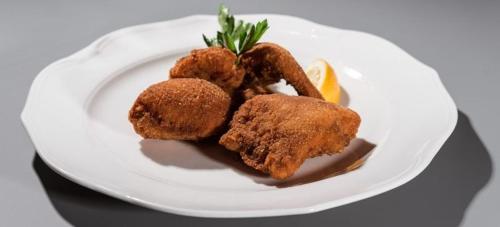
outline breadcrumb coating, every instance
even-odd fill
[[[253,47],[242,55],[240,59],[241,64],[245,69],[246,73],[245,80],[250,81],[257,81],[262,85],[267,85],[275,83],[283,79],[289,84],[293,86],[299,95],[323,99],[321,94],[310,81],[304,71],[291,54],[291,53],[284,48],[274,43],[258,43]]]
[[[234,115],[231,122],[229,131],[221,137],[219,143],[230,150],[239,152],[244,162],[251,167],[269,174],[275,179],[284,179],[292,175],[306,159],[326,154],[332,154],[342,151],[356,135],[361,120],[358,114],[351,110],[319,99],[301,96],[290,96],[273,94],[271,95],[259,95],[245,102]]]
[[[229,95],[217,86],[205,80],[199,79],[188,78],[184,79],[173,79],[155,84],[151,86],[141,93],[133,105],[129,112],[129,120],[133,125],[136,132],[144,138],[155,139],[197,140],[214,135],[225,124],[231,101]]]
[[[170,78],[197,78],[209,81],[217,85],[229,94],[232,94],[236,89],[240,87],[243,81],[245,73],[244,69],[235,64],[237,60],[237,56],[228,49],[219,47],[211,47],[207,48],[194,50],[188,55],[179,59],[172,69],[170,71]]]

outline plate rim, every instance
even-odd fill
[[[177,21],[196,19],[206,19],[214,17],[213,15],[193,15],[172,20],[150,23],[122,28],[107,34],[99,38],[87,46],[69,56],[56,61],[45,67],[35,78],[29,90],[24,107],[21,113],[21,120],[37,152],[42,160],[52,169],[59,174],[66,178],[90,189],[98,191],[107,195],[139,205],[166,212],[183,215],[203,217],[229,217],[233,218],[244,217],[258,217],[288,215],[303,214],[316,212],[358,201],[364,199],[389,191],[402,185],[413,179],[418,175],[427,167],[454,130],[458,117],[458,111],[453,100],[443,84],[437,72],[432,68],[414,57],[404,50],[387,39],[365,32],[345,29],[341,29],[321,24],[305,19],[293,16],[277,14],[242,14],[241,16],[278,17],[285,17],[292,20],[296,20],[326,29],[331,29],[343,31],[354,31],[359,33],[377,38],[392,45],[400,52],[409,56],[414,62],[430,71],[440,90],[443,91],[444,96],[450,116],[447,126],[443,131],[440,138],[437,138],[432,146],[426,148],[424,153],[419,161],[396,179],[393,179],[383,185],[366,192],[331,201],[326,201],[310,206],[306,206],[299,208],[276,209],[262,210],[239,210],[232,212],[223,211],[223,213],[212,210],[206,211],[187,209],[181,209],[174,207],[169,207],[152,203],[132,197],[124,195],[120,193],[102,186],[93,184],[57,166],[50,158],[45,156],[43,150],[45,145],[37,139],[35,134],[36,129],[30,118],[34,103],[33,99],[36,95],[45,76],[47,76],[46,72],[66,61],[78,58],[94,51],[103,40],[107,40],[113,37],[122,36],[134,31],[139,28]]]

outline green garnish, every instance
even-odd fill
[[[208,47],[217,46],[224,47],[230,50],[237,55],[240,55],[251,48],[254,44],[255,45],[269,27],[266,19],[262,21],[259,21],[256,25],[239,20],[235,25],[235,20],[234,16],[230,13],[228,8],[221,4],[219,8],[218,18],[218,22],[222,30],[216,32],[218,33],[215,38],[208,38],[203,34],[203,39]]]

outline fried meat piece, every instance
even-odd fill
[[[245,101],[250,99],[258,95],[273,94],[274,92],[265,86],[258,83],[253,83],[251,84],[245,85],[241,87],[238,91],[239,94],[242,101],[243,101],[240,105]]]
[[[352,110],[318,99],[301,96],[289,96],[277,94],[270,95],[260,95],[253,98],[244,103],[235,114],[231,122],[229,131],[221,137],[219,143],[230,150],[239,152],[244,162],[251,167],[269,174],[275,179],[284,179],[292,175],[307,158],[328,154],[332,154],[342,151],[356,135],[360,122],[360,116]]]
[[[129,120],[133,125],[136,132],[144,138],[159,139],[196,140],[208,137],[214,134],[225,124],[231,101],[229,95],[217,86],[205,80],[190,78],[183,79],[173,79],[155,84],[151,86],[141,93],[133,105],[129,112]]]
[[[309,80],[301,67],[290,53],[285,48],[273,43],[259,43],[241,55],[240,62],[245,69],[246,73],[245,79],[251,83],[257,81],[262,85],[268,85],[279,81],[283,79],[293,86],[299,95],[323,99],[321,94]]]
[[[200,78],[211,82],[217,85],[230,94],[242,84],[245,74],[244,69],[235,64],[237,60],[237,56],[228,49],[219,47],[211,47],[207,48],[194,50],[188,55],[179,59],[172,69],[170,71],[170,78]]]

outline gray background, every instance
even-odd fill
[[[219,1],[98,1],[3,1],[0,6],[0,226],[133,226],[156,225],[169,226],[182,225],[203,226],[286,226],[290,225],[361,226],[500,226],[500,178],[493,165],[500,163],[500,139],[498,135],[500,110],[498,105],[500,78],[497,67],[500,63],[500,1],[368,1],[232,1],[227,3],[235,13],[276,13],[293,15],[336,27],[366,31],[389,39],[438,71],[445,85],[456,102],[460,112],[456,129],[429,167],[418,177],[402,187],[369,199],[314,214],[271,218],[237,219],[212,219],[194,218],[161,213],[122,202],[79,186],[55,174],[36,155],[31,142],[21,124],[19,118],[31,81],[43,67],[82,48],[100,36],[126,26],[171,19],[193,14],[213,14]]]

